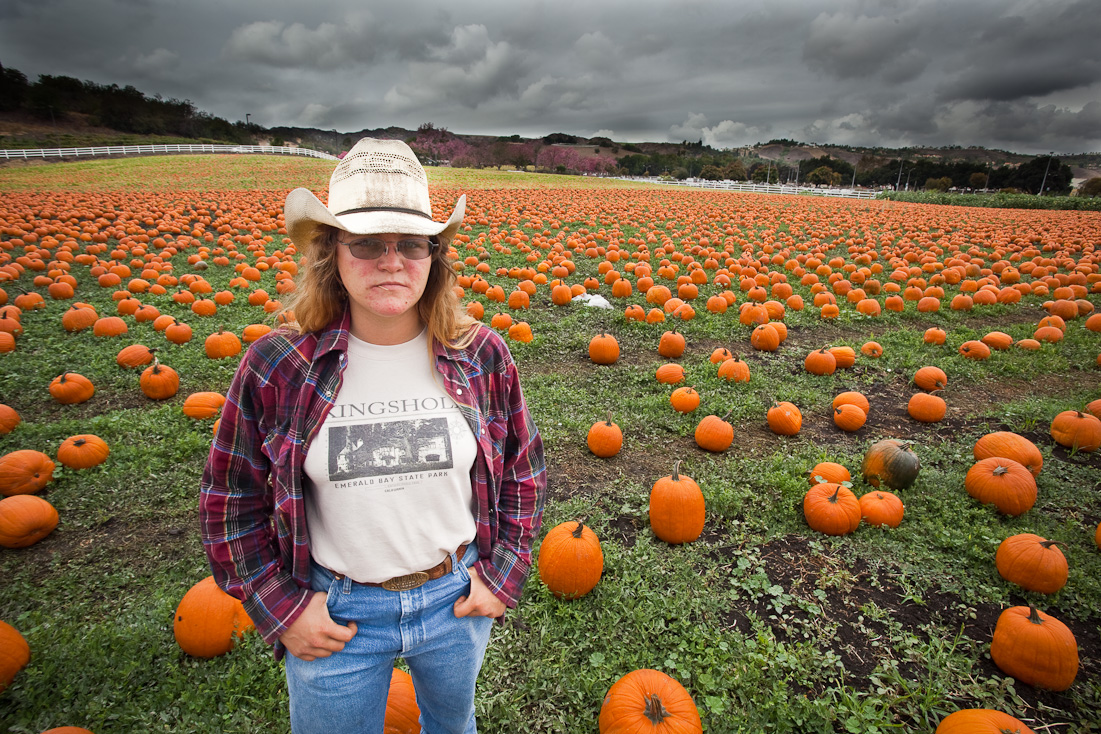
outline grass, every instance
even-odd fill
[[[956,206],[1044,210],[1062,210],[1101,211],[1101,198],[1078,196],[1041,196],[1019,193],[1015,194],[1009,193],[979,194],[953,193],[929,191],[931,192],[884,192],[879,197],[885,199],[915,203]]]
[[[811,308],[786,314],[789,336],[776,353],[755,352],[733,311],[678,324],[689,345],[680,362],[704,400],[695,414],[679,415],[668,404],[669,387],[655,382],[658,338],[667,327],[624,322],[622,302],[610,311],[580,306],[554,307],[542,289],[522,317],[534,326],[532,344],[509,343],[547,452],[549,496],[542,530],[580,518],[602,538],[605,574],[591,594],[569,603],[555,599],[532,574],[521,603],[494,632],[476,698],[480,731],[593,732],[604,694],[614,681],[635,667],[663,670],[690,690],[708,732],[932,732],[943,716],[961,707],[997,707],[1040,729],[1096,733],[1101,702],[1101,555],[1092,541],[1100,516],[1097,454],[1066,452],[1046,435],[1053,415],[1098,397],[1098,336],[1072,321],[1064,341],[1033,352],[1012,349],[979,363],[955,352],[961,342],[998,328],[1017,339],[1030,335],[1043,310],[1040,297],[974,311],[857,316],[850,307],[828,324]],[[62,523],[52,535],[28,549],[0,551],[0,618],[18,628],[32,647],[32,661],[0,697],[0,730],[23,734],[63,725],[81,725],[95,732],[288,732],[283,671],[259,636],[250,633],[228,655],[209,661],[189,658],[174,644],[171,619],[183,593],[208,573],[197,525],[197,493],[213,423],[185,418],[179,406],[192,391],[225,390],[237,362],[206,359],[201,341],[223,324],[237,332],[265,315],[240,296],[211,319],[200,319],[162,295],[141,298],[185,319],[196,332],[189,345],[171,346],[148,324],[132,323],[128,336],[105,340],[59,328],[65,301],[25,314],[16,352],[0,355],[0,400],[19,409],[24,423],[0,439],[0,453],[31,447],[54,455],[60,442],[74,433],[96,433],[112,446],[107,463],[86,471],[59,470],[42,495],[58,508]],[[50,192],[85,191],[91,200],[146,182],[183,203],[255,188],[258,200],[281,201],[281,190],[300,184],[322,190],[330,164],[306,160],[233,157],[168,157],[0,170],[0,186],[13,201]],[[593,195],[590,180],[548,175],[577,188],[549,190],[533,175],[433,171],[429,174],[449,192],[468,189],[474,215],[519,211],[561,206],[561,227],[619,230],[624,238],[665,226],[656,220],[687,202],[734,206],[746,217],[737,235],[758,243],[783,222],[801,236],[788,202],[774,201],[755,213],[746,197],[633,189],[595,191],[610,208],[568,216],[569,202]],[[820,460],[840,461],[854,473],[857,494],[869,490],[858,475],[863,453],[873,441],[891,436],[913,439],[924,466],[915,486],[901,492],[907,517],[896,531],[867,528],[838,539],[811,532],[801,514],[807,470]],[[1003,676],[989,659],[990,634],[1001,608],[1028,601],[1073,627],[1082,657],[1077,682],[1064,694],[1042,692]],[[972,501],[962,487],[975,439],[992,430],[1017,430],[1035,441],[1045,456],[1037,506],[1019,518],[1005,517]],[[648,494],[677,458],[704,490],[709,515],[702,538],[684,546],[665,545],[648,530]],[[1050,598],[1024,591],[1001,579],[992,562],[1000,541],[1021,531],[1061,540],[1072,569],[1068,586]],[[179,395],[160,403],[138,392],[136,373],[117,367],[114,354],[132,342],[149,345],[182,376]],[[947,371],[949,415],[943,424],[917,424],[904,413],[914,370],[933,363]],[[828,345],[858,346],[872,338],[884,346],[884,356],[823,378],[806,375],[801,362],[810,350]],[[832,397],[847,388],[863,391],[873,403],[868,425],[852,436],[834,429],[827,412]],[[721,455],[700,450],[691,437],[700,416],[731,412],[736,444]],[[86,405],[56,406],[45,392],[51,378],[69,368],[91,377],[98,391]],[[609,409],[626,434],[623,452],[601,461],[585,448],[585,434]],[[804,429],[796,437],[777,438],[763,424],[766,399],[793,400],[804,415]],[[882,203],[808,203],[821,218],[838,220],[836,254],[860,224],[844,219]],[[719,345],[740,353],[753,370],[748,385],[721,382],[707,356]],[[603,327],[621,342],[621,360],[608,368],[589,363],[586,344]],[[112,298],[76,266],[78,297],[114,314]],[[935,324],[949,333],[946,347],[926,345],[921,334]],[[227,286],[231,269],[212,267],[203,273],[217,291]],[[595,273],[598,260],[579,256],[573,282]],[[1021,225],[1021,237],[1052,222],[1039,211]],[[1078,213],[1083,238],[1096,237],[1096,214]],[[548,212],[536,227],[520,216],[516,228],[533,235],[551,226]],[[519,257],[490,250],[491,280],[494,271]],[[626,206],[651,207],[634,225]],[[506,189],[514,179],[533,182],[529,190]],[[926,210],[895,204],[906,217]],[[968,216],[960,214],[957,229],[968,234]],[[274,293],[270,270],[259,285]],[[32,290],[29,274],[15,284]]]

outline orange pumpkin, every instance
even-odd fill
[[[805,359],[805,368],[807,372],[816,375],[830,375],[834,373],[837,367],[836,357],[828,349],[825,348],[811,352]]]
[[[874,490],[861,496],[859,502],[863,521],[872,526],[885,526],[896,529],[901,523],[904,513],[904,505],[898,496],[885,490]]]
[[[603,570],[603,555],[599,540],[595,533],[580,521],[563,522],[549,531],[539,547],[538,570],[540,579],[555,596],[561,599],[576,599],[590,592],[599,581]]]
[[[1015,433],[1000,431],[987,434],[980,438],[973,448],[973,455],[976,460],[986,459],[992,457],[1002,457],[1014,460],[1026,467],[1034,477],[1038,477],[1043,465],[1043,455],[1035,444],[1026,438]]]
[[[681,684],[664,673],[649,669],[638,669],[626,674],[614,683],[606,694],[601,708],[598,722],[600,734],[634,734],[644,732],[679,734],[701,734],[702,723],[697,709],[691,697]]]
[[[121,367],[128,369],[146,365],[153,360],[153,350],[141,344],[134,344],[121,349],[116,357],[116,363]]]
[[[835,365],[837,369],[847,369],[852,367],[855,363],[856,358],[855,351],[852,347],[844,346],[839,346],[828,349],[835,359]]]
[[[996,568],[1003,578],[1029,591],[1047,594],[1053,594],[1065,586],[1069,575],[1069,568],[1066,558],[1056,545],[1057,541],[1052,541],[1031,533],[1022,533],[1008,537],[1000,544],[995,557]]]
[[[718,369],[718,377],[729,381],[740,382],[749,382],[751,377],[749,367],[747,363],[735,357],[722,361]]]
[[[31,494],[17,494],[0,500],[0,546],[13,549],[27,547],[41,540],[54,530],[59,522],[58,513],[48,501]]]
[[[5,497],[24,494],[35,494],[52,481],[55,465],[48,455],[36,450],[24,449],[8,453],[0,458],[0,493]]]
[[[877,488],[882,484],[894,490],[906,489],[915,482],[920,472],[920,461],[907,442],[894,439],[884,439],[873,444],[866,452],[862,465],[862,474],[865,481]]]
[[[49,387],[50,395],[60,404],[78,404],[87,401],[94,395],[95,389],[91,381],[82,375],[74,372],[66,372],[53,379]]]
[[[18,412],[13,408],[5,404],[0,404],[0,436],[9,433],[17,427],[21,422],[21,418]]]
[[[1003,514],[1018,516],[1029,510],[1035,503],[1037,496],[1037,489],[1035,479],[1029,470],[1017,462],[1003,457],[991,457],[977,462],[970,468],[965,477],[965,488],[968,494],[985,504],[993,504]]]
[[[589,346],[589,354],[590,358],[594,363],[604,365],[614,364],[618,359],[620,354],[620,350],[618,342],[614,336],[603,331],[598,335],[594,336],[590,341]]]
[[[943,370],[934,366],[926,366],[918,369],[914,376],[913,380],[916,386],[923,390],[932,391],[946,388],[947,384],[947,377]]]
[[[833,408],[833,420],[836,426],[842,430],[850,432],[858,430],[865,424],[868,415],[859,406],[851,404],[842,404]]]
[[[677,363],[664,364],[656,370],[656,378],[659,383],[668,384],[673,384],[681,382],[685,379],[685,368]]]
[[[587,434],[587,444],[593,454],[601,458],[609,458],[618,454],[622,447],[623,437],[620,427],[613,422],[609,413],[606,420],[594,423]]]
[[[990,656],[1001,671],[1026,684],[1054,691],[1063,691],[1069,688],[1076,677],[1079,665],[1078,650],[1073,633],[1058,619],[1030,607],[1018,606],[1004,610],[997,620],[990,648]]]
[[[988,709],[962,709],[949,715],[942,720],[936,729],[935,734],[1035,734],[1035,732],[1018,719],[999,711]]]
[[[1101,447],[1101,420],[1091,414],[1073,410],[1060,412],[1053,420],[1050,427],[1050,434],[1055,441],[1063,446],[1077,451],[1092,452]]]
[[[908,403],[907,412],[915,420],[927,423],[940,422],[945,416],[947,407],[944,399],[933,393],[920,392],[912,395]]]
[[[844,535],[855,531],[861,522],[861,514],[860,503],[851,490],[841,484],[822,482],[811,487],[804,497],[803,508],[805,517],[811,529],[830,535]]]
[[[769,429],[778,435],[789,436],[795,435],[801,430],[802,422],[802,415],[798,408],[792,403],[785,401],[774,402],[767,412],[766,418]]]
[[[510,339],[523,343],[530,343],[534,337],[530,326],[527,322],[521,321],[513,324],[508,328],[508,335]]]
[[[824,481],[827,482],[840,484],[851,480],[850,472],[843,465],[833,462],[820,462],[813,467],[808,473],[809,482],[812,487]]]
[[[700,401],[700,395],[693,387],[682,387],[674,390],[670,397],[670,403],[675,410],[681,413],[688,413],[692,412],[699,407]]]
[[[235,639],[255,627],[240,601],[232,597],[217,586],[212,576],[208,576],[191,587],[178,605],[174,619],[174,636],[181,649],[192,657],[212,658],[227,653],[234,645]]]
[[[699,485],[691,478],[679,473],[679,459],[674,465],[672,474],[656,481],[651,490],[649,502],[649,517],[651,528],[656,536],[667,543],[680,544],[696,540],[702,532],[705,522],[705,500]]]
[[[148,398],[160,400],[173,397],[179,389],[179,377],[175,370],[168,366],[160,364],[155,357],[154,364],[144,370],[140,378],[139,384],[142,391]]]
[[[25,639],[16,629],[6,622],[0,621],[0,692],[4,691],[13,681],[17,673],[25,667],[29,661],[31,655],[29,646]]]
[[[708,415],[698,423],[694,433],[694,438],[698,446],[708,451],[717,452],[725,451],[732,444],[734,435],[733,426],[724,419],[714,415]]]
[[[658,351],[661,356],[670,359],[676,359],[683,355],[686,348],[686,341],[684,335],[677,332],[675,325],[672,330],[664,332],[659,341]]]
[[[837,395],[832,402],[832,407],[836,409],[840,406],[848,404],[857,406],[866,414],[870,413],[870,404],[867,398],[862,393],[855,391],[847,391]]]
[[[87,469],[98,465],[104,462],[109,454],[108,444],[102,439],[92,434],[80,434],[65,439],[60,446],[57,453],[58,460],[65,466],[72,469]]]
[[[415,688],[410,674],[398,668],[393,668],[386,705],[383,734],[420,734],[421,728],[419,720],[420,712],[416,700]]]
[[[182,407],[183,413],[188,417],[198,420],[208,419],[216,416],[225,402],[225,396],[217,392],[197,392],[190,395],[186,398]]]

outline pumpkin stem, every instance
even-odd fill
[[[1009,472],[1009,468],[1003,465],[999,465],[994,469],[993,474],[997,476],[1003,475]]]
[[[77,447],[81,447],[87,443],[86,439],[81,438],[76,440],[75,440],[73,445]]]
[[[679,466],[682,461],[678,459],[675,462],[671,478],[674,483],[680,481],[679,472]]]
[[[577,526],[572,532],[573,537],[579,539],[582,537],[583,530],[584,526],[582,521],[577,521]]]
[[[838,497],[841,487],[840,483],[837,488],[833,494],[828,500],[832,503],[837,503]]]
[[[1038,610],[1030,605],[1029,610],[1030,614],[1028,620],[1032,623],[1038,625],[1043,625],[1043,620],[1039,616]]]
[[[607,416],[606,425],[610,426],[613,425],[612,417],[612,413],[610,410],[607,412]]]
[[[646,706],[644,712],[645,716],[656,726],[661,724],[663,720],[671,715],[664,707],[658,695],[655,693],[646,697]]]
[[[1054,540],[1045,540],[1039,544],[1046,549],[1049,549],[1054,546],[1059,545],[1066,545],[1062,541]]]

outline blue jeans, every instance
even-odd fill
[[[290,698],[290,715],[293,734],[382,734],[386,702],[394,659],[403,656],[411,671],[424,734],[474,734],[477,730],[474,714],[474,690],[493,622],[489,617],[454,617],[453,606],[457,598],[470,593],[469,567],[478,560],[478,551],[472,542],[460,563],[452,557],[453,572],[412,590],[397,592],[358,584],[348,579],[336,580],[331,572],[313,563],[310,583],[314,591],[326,591],[329,614],[337,623],[357,622],[357,634],[342,650],[327,657],[305,662],[288,653],[284,658]]]

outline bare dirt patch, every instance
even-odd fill
[[[831,648],[845,664],[847,682],[858,690],[870,684],[869,676],[892,648],[874,643],[887,633],[887,624],[869,618],[862,609],[871,603],[909,631],[925,639],[945,631],[961,631],[962,635],[981,644],[989,644],[1002,607],[995,604],[968,605],[956,594],[943,590],[928,590],[918,601],[894,580],[898,575],[889,568],[873,570],[863,559],[847,561],[839,556],[812,550],[808,538],[790,534],[762,545],[760,556],[769,580],[794,596],[805,596],[820,588],[825,591],[825,598],[813,597],[822,610],[821,618],[837,623],[838,635]],[[1071,619],[1072,610],[1055,605],[1044,610],[1066,624],[1075,635],[1079,649],[1079,680],[1095,679],[1101,672],[1101,641],[1097,634],[1101,619],[1096,613],[1084,620]],[[746,631],[753,627],[751,616],[766,624],[778,641],[791,640],[790,627],[777,621],[769,598],[760,596],[743,607],[729,609],[727,623]],[[1020,683],[1016,688],[1018,695],[1034,710],[1044,708],[1075,712],[1076,702],[1067,694],[1041,690]],[[718,564],[733,567],[742,549],[718,544],[709,554]],[[917,679],[927,672],[924,664],[900,660],[899,672],[908,679]],[[983,677],[1005,677],[988,656],[980,656],[976,663]],[[797,624],[812,625],[815,621],[804,611],[788,607],[784,615]],[[822,585],[823,573],[847,579],[841,585]],[[1026,605],[1025,598],[1012,598],[1012,605]]]

